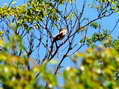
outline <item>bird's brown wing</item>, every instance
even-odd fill
[[[53,40],[54,40],[54,42],[58,40],[62,40],[64,37],[63,33],[59,33],[61,34],[56,35]]]

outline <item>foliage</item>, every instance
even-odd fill
[[[115,24],[113,29],[108,29],[104,27],[101,23],[105,17],[109,17],[116,12],[118,12],[118,0],[95,0],[95,3],[90,4],[84,0],[81,1],[77,0],[29,0],[25,3],[20,5],[15,4],[18,2],[13,1],[8,5],[4,5],[0,6],[0,68],[0,89],[118,89],[119,75],[118,76],[119,70],[118,71],[119,63],[119,39],[114,39],[112,33],[115,29],[118,23]],[[59,32],[61,28],[66,28],[68,32],[62,40],[54,41],[55,34]],[[75,66],[62,69],[64,60],[70,60]],[[88,9],[95,9],[97,13],[92,19],[89,13],[90,12],[86,13]],[[78,52],[82,47],[85,51],[83,52]],[[88,46],[88,49],[85,49],[85,46]],[[81,4],[81,6],[78,6],[77,3]],[[90,35],[90,30],[92,31]],[[101,45],[101,47],[98,46]]]
[[[87,37],[85,40],[85,44],[89,46],[90,47],[96,47],[100,45],[102,45],[106,47],[111,47],[113,42],[112,37],[108,31],[104,30],[103,32],[95,33],[90,37]],[[97,43],[98,41],[98,45]],[[82,40],[81,41],[82,43]]]
[[[119,13],[119,5],[118,7],[119,1],[117,0],[96,0],[102,3],[106,3],[111,6],[111,9],[118,13]]]
[[[74,62],[77,67],[70,67],[65,70],[64,71],[62,75],[57,75],[63,77],[64,81],[64,85],[60,85],[60,81],[58,84],[58,80],[55,75],[50,72],[48,72],[46,67],[47,65],[48,64],[40,65],[41,66],[36,65],[30,70],[27,69],[28,63],[28,61],[34,61],[31,59],[21,58],[17,56],[10,55],[5,53],[0,53],[0,75],[1,89],[42,89],[46,89],[45,82],[44,82],[43,86],[42,83],[38,82],[41,79],[47,82],[48,83],[47,88],[49,87],[49,88],[53,89],[57,87],[58,89],[58,87],[62,89],[95,89],[93,88],[97,87],[97,89],[114,89],[119,88],[118,85],[119,81],[118,79],[118,75],[119,69],[118,71],[119,63],[119,52],[112,48],[90,48],[85,52],[83,53],[79,52],[75,55],[80,59],[78,59],[74,57],[75,61],[78,61],[82,59],[82,61],[81,65],[77,64],[77,62]],[[35,76],[37,76],[38,72],[40,76],[39,78],[35,78]]]
[[[118,79],[118,73],[119,69],[118,71],[119,64],[118,66],[119,59],[118,61],[119,57],[118,53],[115,49],[111,48],[93,48],[95,49],[90,48],[84,53],[77,53],[77,55],[79,58],[83,58],[82,64],[80,65],[79,69],[73,68],[74,69],[70,69],[70,72],[73,70],[75,70],[74,75],[73,73],[70,77],[70,73],[69,75],[68,78],[65,79],[70,79],[70,80],[74,79],[73,83],[75,84],[76,88],[70,88],[73,89],[95,89],[97,86],[97,89],[114,89],[119,88],[118,83],[119,82]],[[68,87],[72,87],[70,86],[72,84],[70,84],[68,85],[66,86]],[[68,80],[67,83],[69,83]]]
[[[19,56],[15,56],[4,53],[0,53],[0,75],[1,89],[34,89],[32,88],[36,89],[40,88],[39,87],[37,82],[36,81],[38,80],[33,77],[34,72],[36,72],[36,68],[35,67],[32,71],[28,71],[26,66],[28,65],[28,59],[17,57]]]

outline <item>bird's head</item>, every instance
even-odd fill
[[[68,34],[67,33],[67,29],[65,28],[61,28],[60,30],[60,34],[61,33],[64,35]]]

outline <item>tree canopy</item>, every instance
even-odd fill
[[[119,21],[118,14],[119,16],[119,5],[118,7],[119,1],[117,0],[84,0],[28,0],[22,4],[18,5],[19,2],[12,0],[4,5],[4,4],[0,6],[0,68],[0,89],[118,89],[119,77],[119,69],[118,71],[119,63],[119,39],[117,34],[118,32],[117,28]],[[62,34],[60,29],[66,29],[67,33],[64,35],[62,40],[54,40],[55,36],[61,37],[57,34]],[[106,25],[109,20],[112,25]],[[115,18],[114,20],[111,18]]]

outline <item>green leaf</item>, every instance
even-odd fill
[[[94,22],[90,24],[90,26],[96,29],[100,27],[100,24],[96,22]]]

